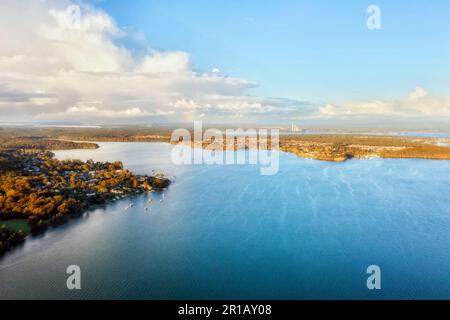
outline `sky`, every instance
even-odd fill
[[[284,123],[340,125],[358,124],[363,125],[405,124],[450,127],[450,2],[442,0],[414,1],[348,0],[344,1],[232,0],[103,0],[72,1],[68,0],[1,0],[0,5],[0,122],[71,122],[84,124],[186,122],[197,120],[218,123]],[[372,4],[380,9],[380,30],[370,30],[366,22],[373,15],[366,10]]]

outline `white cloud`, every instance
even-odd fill
[[[351,102],[340,105],[327,104],[319,109],[319,114],[325,116],[412,116],[437,117],[441,116],[444,117],[450,117],[450,96],[430,96],[422,87],[416,87],[407,97],[395,100],[375,100],[355,102]]]
[[[185,73],[190,71],[190,62],[189,55],[183,52],[155,52],[154,54],[145,57],[143,61],[136,71],[144,73],[152,73],[156,74],[161,73],[172,73],[176,74],[181,73]]]
[[[98,112],[98,110],[96,107],[88,106],[76,106],[69,108],[67,111],[67,113],[85,113]]]
[[[173,115],[175,111],[163,111],[159,109],[152,111],[145,111],[140,108],[135,107],[133,108],[117,110],[111,110],[100,108],[93,106],[75,106],[70,108],[65,112],[55,113],[53,116],[54,119],[60,119],[62,120],[70,118],[74,116],[78,117],[80,119],[87,119],[93,116],[95,117],[110,118],[132,118],[146,116],[152,117],[153,116],[164,116]]]
[[[416,87],[414,91],[412,91],[409,95],[409,99],[412,100],[416,100],[424,97],[428,95],[428,94],[424,89],[420,87]]]
[[[70,1],[41,1],[37,2],[2,0],[0,4],[0,38],[9,40],[0,42],[0,111],[3,119],[38,119],[42,120],[65,119],[96,119],[131,117],[138,118],[157,117],[175,121],[182,120],[177,101],[198,101],[203,107],[197,110],[203,114],[203,109],[241,113],[259,113],[272,108],[263,98],[254,103],[254,98],[245,95],[245,91],[256,86],[253,82],[242,79],[221,76],[219,72],[199,73],[193,69],[189,54],[184,52],[167,52],[148,50],[146,54],[137,56],[129,49],[117,43],[128,36],[126,29],[118,27],[114,19],[105,13],[86,5],[81,6],[81,21],[75,28],[67,11]],[[191,108],[192,112],[196,113],[196,108]]]
[[[234,96],[230,97],[217,95],[205,95],[200,98],[195,100],[179,99],[174,103],[174,107],[185,112],[197,112],[212,113],[222,115],[238,115],[261,114],[269,115],[274,114],[282,115],[284,113],[288,114],[296,112],[298,110],[296,105],[292,105],[290,106],[287,100],[279,99],[265,99],[257,97],[242,96],[240,97]]]
[[[101,11],[82,4],[80,24],[75,27],[67,13],[67,7],[73,4],[70,0],[27,1],[23,0],[1,0],[0,5],[0,38],[8,41],[0,41],[0,113],[2,121],[63,120],[79,120],[98,123],[102,121],[111,122],[123,118],[129,119],[180,121],[193,118],[203,118],[213,121],[234,119],[288,122],[292,119],[313,118],[364,116],[450,116],[450,96],[429,96],[425,90],[419,87],[403,99],[388,101],[377,100],[321,105],[300,101],[249,96],[247,91],[257,86],[254,82],[222,75],[219,69],[215,68],[210,72],[201,73],[195,70],[188,53],[179,51],[166,52],[149,49],[138,53],[119,43],[137,43],[148,48],[148,43],[142,33],[135,32],[130,28],[120,28],[112,17]]]

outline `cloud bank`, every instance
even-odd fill
[[[245,95],[246,91],[257,86],[253,82],[221,75],[218,69],[205,73],[196,72],[191,64],[190,55],[185,52],[165,52],[148,49],[146,55],[134,56],[132,51],[119,44],[122,38],[129,36],[125,30],[119,27],[112,17],[101,11],[86,5],[81,6],[80,19],[75,21],[70,1],[49,1],[35,2],[6,0],[0,3],[0,31],[2,39],[9,39],[0,43],[0,108],[3,121],[29,119],[34,120],[129,121],[133,119],[181,121],[206,115],[218,119],[222,116],[238,117],[244,115],[283,112],[287,110],[282,101],[271,100]]]
[[[412,116],[435,117],[450,117],[450,96],[444,96],[440,97],[434,96],[429,96],[425,90],[419,86],[407,96],[401,99],[388,101],[377,100],[356,102],[352,102],[340,105],[328,104],[319,108],[320,115],[327,116]]]

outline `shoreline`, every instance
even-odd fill
[[[437,132],[435,137],[428,136],[420,136],[420,131],[415,135],[408,135],[414,130],[393,132],[393,130],[372,132],[355,132],[335,130],[328,132],[303,132],[299,134],[284,132],[279,132],[279,149],[300,157],[323,161],[342,162],[353,158],[362,159],[373,157],[390,158],[402,158],[438,160],[450,160],[450,137],[443,137]],[[121,128],[74,129],[62,128],[19,128],[11,129],[9,133],[0,131],[0,144],[15,144],[14,140],[24,140],[29,144],[39,144],[40,139],[51,141],[57,151],[59,143],[65,149],[75,149],[74,143],[85,144],[85,148],[96,149],[95,142],[157,142],[173,144],[171,140],[172,130],[168,127],[154,127],[150,128],[140,127],[133,128],[129,127]],[[249,140],[241,141],[238,134],[231,137],[235,140],[233,146],[224,146],[224,150],[235,150],[249,147]],[[212,144],[213,140],[210,139],[202,142],[204,147]],[[192,140],[194,137],[192,129],[188,129]],[[209,128],[205,127],[203,133]]]
[[[374,158],[393,159],[409,159],[428,160],[443,161],[450,160],[450,138],[420,137],[406,137],[412,144],[409,146],[387,146],[360,145],[356,146],[351,144],[343,147],[351,149],[338,150],[341,146],[333,146],[333,143],[326,140],[318,143],[306,143],[306,148],[312,147],[316,150],[318,146],[320,151],[312,150],[303,151],[305,144],[302,139],[296,139],[294,148],[286,145],[286,141],[291,139],[280,139],[280,146],[277,150],[285,153],[292,154],[300,158],[329,162],[344,162],[353,159],[362,160]],[[107,139],[103,140],[81,140],[75,142],[84,143],[154,143],[162,143],[172,145],[176,144],[166,138],[159,140],[129,140],[119,141]],[[236,145],[229,148],[226,144],[223,148],[223,151],[230,151],[247,150],[251,147],[247,145],[238,147]],[[210,145],[205,142],[201,147],[192,142],[180,142],[195,148],[202,148],[204,149]],[[405,137],[393,136],[381,135],[383,136],[369,136],[376,138],[399,139],[404,140]],[[326,138],[339,137],[356,137],[352,134],[346,135],[325,134]],[[299,135],[305,138],[317,137],[317,135],[309,135]],[[420,150],[424,147],[430,150]],[[368,136],[355,136],[359,138]],[[434,150],[435,154],[431,154]]]
[[[43,173],[40,166],[44,162],[54,159],[58,163],[97,166],[113,166],[108,169],[120,176],[125,172],[126,178],[134,181],[134,188],[112,185],[107,189],[98,189],[98,180],[93,172],[85,169],[83,176],[86,182],[88,171],[90,176],[91,189],[77,196],[75,177],[80,173],[79,169],[63,173],[64,179],[74,185],[64,191],[69,194],[62,198],[61,192],[51,184],[47,183],[52,189],[49,196],[70,200],[67,205],[63,202],[57,205],[58,210],[41,216],[35,213],[5,213],[5,209],[0,210],[0,256],[25,241],[26,237],[42,234],[50,227],[55,228],[71,219],[81,215],[98,205],[105,205],[132,195],[153,192],[154,183],[162,182],[165,189],[170,184],[170,180],[164,177],[135,175],[129,171],[123,169],[122,163],[105,163],[83,162],[75,159],[65,160],[57,160],[49,150],[65,150],[100,149],[99,143],[117,142],[126,143],[154,143],[175,144],[170,142],[167,136],[150,137],[151,141],[146,141],[141,138],[134,140],[129,137],[124,141],[110,141],[113,139],[94,139],[76,141],[58,138],[20,138],[17,146],[13,147],[15,142],[13,138],[0,148],[4,152],[17,153],[20,157],[28,159],[25,167],[20,168],[21,175],[25,172],[25,177],[42,177]],[[371,158],[398,159],[450,160],[450,148],[436,145],[437,140],[443,142],[441,138],[402,138],[387,136],[300,135],[302,136],[281,136],[278,151],[292,154],[298,157],[317,161],[342,162],[352,159],[362,160]],[[15,230],[3,226],[2,221],[23,220],[28,220],[29,231]],[[223,151],[250,149],[248,141],[241,147],[236,139],[232,146],[224,146]],[[0,198],[4,198],[9,194],[4,190],[0,191]],[[195,148],[193,141],[184,143]],[[204,143],[200,148],[204,148],[209,145]],[[42,212],[42,206],[35,209]],[[29,158],[34,159],[30,164]],[[45,161],[39,159],[44,156]],[[0,199],[5,204],[5,199]],[[107,169],[102,167],[101,171]],[[98,191],[93,192],[93,188]]]

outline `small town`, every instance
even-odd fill
[[[23,241],[27,234],[36,235],[43,233],[48,227],[54,227],[64,223],[70,218],[82,215],[87,210],[93,206],[115,201],[130,195],[159,190],[169,187],[170,181],[161,174],[138,176],[124,169],[122,162],[101,162],[73,160],[62,161],[55,159],[52,153],[44,150],[14,148],[0,149],[0,255]],[[13,230],[7,227],[9,220],[25,227]]]

